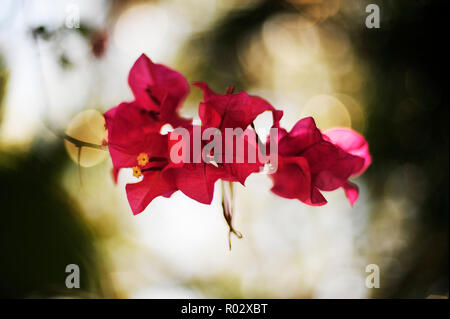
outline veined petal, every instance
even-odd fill
[[[308,161],[302,157],[279,157],[278,170],[273,174],[269,175],[274,183],[271,190],[279,196],[291,199],[297,199],[309,205],[318,206],[326,204],[326,200],[315,187],[312,186],[311,180],[311,176]]]
[[[148,205],[153,199],[159,196],[164,196],[171,195],[176,189],[173,182],[165,178],[163,178],[160,171],[151,171],[145,172],[143,180],[137,183],[129,184],[126,185],[126,190],[128,201],[134,215],[141,213]]]
[[[135,97],[137,104],[148,110],[160,113],[162,124],[168,123],[174,126],[181,126],[190,123],[191,119],[184,119],[179,116],[177,112],[182,103],[185,99],[189,92],[189,86],[182,74],[163,65],[154,63],[143,53],[134,64],[129,73],[128,82]]]
[[[185,163],[182,167],[169,165],[164,169],[163,174],[164,178],[171,180],[175,183],[177,189],[181,190],[185,195],[203,204],[210,204],[212,200],[214,192],[214,183],[220,178],[226,175],[226,172],[221,168],[216,167],[210,164],[200,163]]]
[[[358,156],[364,159],[364,164],[359,171],[353,173],[352,175],[357,176],[361,175],[368,167],[372,161],[371,156],[369,152],[369,148],[368,143],[364,137],[355,131],[351,129],[347,128],[333,128],[328,130],[324,133],[329,139],[332,143],[338,146],[345,151],[353,155]]]
[[[255,120],[258,115],[266,111],[271,111],[273,114],[274,127],[278,127],[283,112],[276,109],[265,100],[259,97],[249,95],[245,92],[226,94],[215,94],[205,83],[197,82],[192,84],[203,90],[204,94],[204,101],[201,103],[199,115],[204,126],[209,127],[216,127],[220,129],[225,128],[240,128],[244,130]]]
[[[357,185],[351,182],[347,181],[343,186],[344,191],[347,198],[350,204],[353,206],[359,196],[359,189]]]

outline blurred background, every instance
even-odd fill
[[[0,0],[0,297],[163,298],[411,298],[448,297],[448,204],[449,156],[447,15],[446,1],[276,0],[42,1]],[[270,193],[271,181],[264,174],[250,175],[245,188],[236,184],[234,227],[244,235],[243,239],[232,238],[232,250],[228,251],[228,228],[222,216],[219,183],[211,206],[202,205],[177,192],[170,199],[157,198],[141,215],[133,216],[127,202],[124,187],[131,174],[126,168],[120,173],[118,186],[112,182],[110,158],[106,152],[77,148],[54,134],[64,132],[93,143],[102,143],[102,112],[133,97],[127,83],[128,70],[141,53],[182,72],[189,81],[207,81],[215,90],[223,92],[228,84],[261,96],[286,113],[281,124],[289,130],[299,118],[312,115],[322,130],[335,126],[349,126],[368,137],[373,164],[358,182],[361,197],[352,209],[341,190],[325,194],[329,203],[323,207],[309,207],[297,201],[279,198]],[[381,9],[380,29],[368,29],[365,24],[367,4],[376,3]],[[67,264],[80,265],[81,289],[66,289]],[[201,95],[198,89],[193,88],[181,114],[196,118]],[[377,264],[380,269],[380,289],[370,289],[365,286],[367,264]],[[264,113],[258,123],[268,123]]]

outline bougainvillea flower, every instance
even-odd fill
[[[229,139],[226,134],[222,136],[223,140],[223,153],[222,162],[229,176],[222,179],[234,182],[236,181],[245,186],[245,181],[250,174],[261,171],[265,165],[264,160],[261,155],[261,151],[258,144],[258,137],[253,129],[247,129],[241,134],[236,134],[233,139]],[[241,147],[240,151],[238,151],[238,147]]]
[[[334,128],[324,131],[324,137],[327,138],[328,137],[331,142],[350,154],[364,158],[364,164],[360,171],[354,174],[354,178],[358,176],[365,172],[365,171],[372,162],[371,156],[369,152],[369,148],[368,143],[364,137],[355,131],[351,129],[347,128]]]
[[[166,149],[162,150],[158,139],[153,139],[153,136],[158,135],[162,123],[154,116],[154,112],[145,110],[134,102],[130,103],[123,103],[113,108],[104,114],[106,127],[108,131],[108,146],[113,165],[114,180],[117,182],[117,175],[120,168],[127,167],[131,167],[135,162],[135,156],[140,153],[135,149],[143,146],[145,139],[149,139],[147,147],[151,148],[153,153],[157,156],[163,152],[167,153]],[[153,135],[148,134],[153,132]]]
[[[164,170],[163,175],[173,180],[176,185],[177,189],[181,190],[184,194],[202,203],[209,204],[213,198],[214,184],[219,178],[228,181],[238,181],[244,184],[246,179],[251,173],[259,171],[263,165],[259,160],[256,146],[255,133],[251,130],[243,134],[237,136],[233,136],[233,139],[227,141],[224,135],[219,134],[220,144],[220,150],[211,149],[205,152],[209,144],[214,138],[204,139],[195,141],[195,135],[202,136],[204,132],[208,129],[200,126],[192,126],[185,130],[187,137],[174,132],[169,132],[169,150],[182,153],[182,149],[188,149],[189,153],[182,156],[178,162],[173,161],[174,156],[170,156],[171,162]],[[242,143],[244,152],[240,153],[233,149],[233,153],[229,152],[230,148],[235,148],[236,143]],[[178,148],[172,150],[173,145],[181,143]],[[254,157],[249,156],[249,152],[254,152]],[[200,142],[197,148],[192,144]],[[197,133],[193,132],[197,129]]]
[[[161,170],[151,170],[142,172],[143,177],[141,181],[136,183],[131,183],[126,185],[126,190],[128,201],[134,215],[141,213],[150,203],[154,199],[160,196],[169,197],[177,190],[172,180],[162,177]]]
[[[173,181],[177,188],[187,196],[204,204],[210,204],[212,200],[214,191],[214,185],[217,180],[225,175],[226,173],[223,167],[218,167],[210,163],[205,163],[202,159],[203,142],[201,141],[202,127],[192,125],[186,129],[184,135],[176,133],[176,131],[168,133],[170,156],[170,162],[163,172],[163,176],[168,179]],[[174,151],[180,154],[179,161],[175,162]],[[200,142],[199,146],[194,148],[194,144]],[[198,132],[198,137],[195,136],[194,131]],[[177,145],[182,145],[178,148],[173,148]]]
[[[168,139],[167,135],[161,135],[159,131],[161,124],[153,115],[152,111],[148,111],[143,109],[135,103],[123,103],[118,106],[105,113],[106,126],[108,130],[108,146],[113,165],[113,171],[115,180],[117,181],[117,174],[121,168],[132,168],[134,176],[140,179],[137,183],[127,184],[126,191],[129,203],[134,215],[143,211],[148,204],[155,198],[159,196],[169,196],[177,190],[172,180],[161,178],[161,172],[168,163]]]
[[[189,92],[189,86],[185,78],[178,72],[163,65],[154,63],[143,53],[132,67],[129,74],[128,81],[135,98],[137,104],[146,109],[154,112],[159,116],[159,120],[164,124],[169,123],[174,127],[179,126],[183,126],[189,124],[192,120],[183,118],[178,115],[178,111]]]
[[[259,97],[249,95],[245,92],[233,93],[233,87],[224,94],[218,94],[211,90],[206,83],[201,82],[197,82],[193,84],[203,90],[204,96],[204,100],[199,106],[199,116],[202,122],[202,126],[208,128],[216,128],[222,131],[224,150],[229,150],[234,147],[233,158],[228,158],[223,160],[224,166],[229,175],[228,181],[237,181],[244,184],[247,177],[252,173],[260,171],[264,165],[259,155],[258,138],[254,131],[248,128],[259,115],[266,111],[272,112],[273,120],[273,127],[279,127],[279,122],[284,112],[275,109],[272,105],[265,100]],[[242,133],[235,136],[234,141],[226,140],[226,129],[241,129]],[[244,150],[243,154],[237,155],[236,149],[236,145],[243,145]],[[248,153],[257,154],[256,160],[249,158]]]
[[[352,177],[357,177],[364,173],[365,171],[371,163],[372,160],[369,151],[369,147],[367,142],[363,136],[356,132],[350,129],[346,128],[334,128],[325,131],[324,137],[329,139],[332,143],[338,146],[345,151],[353,155],[358,156],[364,159],[364,164],[360,170],[352,175]],[[359,195],[359,190],[357,185],[348,181],[342,186],[349,201],[352,206],[357,199]]]
[[[274,183],[272,191],[280,196],[288,198],[296,198],[309,205],[323,205],[327,202],[320,191],[331,191],[343,186],[351,204],[356,200],[354,184],[348,182],[348,178],[362,171],[365,162],[364,158],[352,154],[331,142],[329,137],[322,135],[312,118],[308,117],[298,121],[290,132],[280,129],[278,144],[279,157],[278,170],[270,176]]]
[[[211,164],[201,163],[186,163],[181,167],[177,166],[173,166],[173,164],[169,164],[167,168],[164,170],[163,175],[165,179],[173,181],[177,189],[184,193],[187,196],[203,204],[210,204],[213,198],[214,190],[214,185],[217,180],[224,177],[226,173],[222,167],[217,167]]]
[[[144,110],[134,103],[123,103],[104,114],[108,131],[108,146],[113,164],[113,170],[116,180],[119,169],[124,168],[132,168],[136,177],[143,177],[140,182],[133,184],[128,184],[126,188],[129,202],[134,214],[140,213],[156,196],[170,196],[175,190],[180,190],[189,197],[202,203],[209,204],[213,196],[215,182],[221,178],[228,181],[237,181],[244,183],[246,178],[252,173],[259,171],[262,166],[257,153],[255,133],[251,130],[247,130],[245,134],[234,136],[234,143],[244,143],[244,155],[233,152],[231,162],[226,164],[226,151],[222,154],[210,154],[213,159],[218,159],[219,164],[202,161],[202,152],[210,140],[200,140],[199,154],[194,154],[194,147],[193,128],[197,127],[201,137],[205,127],[191,125],[187,127],[190,138],[188,147],[192,155],[183,163],[171,163],[170,152],[174,142],[168,139],[173,133],[163,135],[159,133],[161,123],[153,117],[151,111]],[[248,162],[248,148],[254,152],[255,162]],[[224,150],[231,147],[225,143],[225,135],[220,136]]]
[[[142,136],[140,141],[128,146],[127,151],[111,152],[111,156],[113,159],[113,163],[122,167],[128,167],[132,168],[134,177],[140,178],[138,182],[125,185],[128,201],[134,215],[142,212],[153,199],[159,196],[169,197],[177,189],[171,179],[163,178],[162,172],[168,164],[168,146],[167,135],[162,135],[158,133],[151,132]]]
[[[214,127],[221,130],[224,128],[240,128],[244,130],[255,120],[257,116],[266,111],[271,111],[273,114],[274,127],[278,127],[283,112],[276,109],[266,101],[260,97],[248,95],[246,92],[219,94],[215,93],[208,87],[206,83],[200,82],[192,83],[204,91],[204,101],[199,106],[199,115],[203,126],[208,127]]]
[[[277,170],[271,176],[273,183],[272,191],[282,197],[297,199],[309,205],[322,205],[327,202],[320,191],[331,191],[342,187],[352,205],[358,197],[358,187],[347,179],[363,174],[371,162],[367,141],[359,134],[349,129],[337,128],[322,133],[316,126],[312,118],[302,119],[288,132],[279,126],[283,112],[276,109],[263,99],[243,92],[233,93],[232,87],[224,94],[216,94],[204,83],[195,83],[204,93],[204,100],[199,106],[200,125],[192,125],[192,121],[181,117],[178,112],[189,91],[186,79],[179,73],[163,65],[153,63],[147,56],[141,55],[130,70],[128,81],[135,98],[133,102],[120,104],[104,114],[108,136],[108,147],[112,160],[115,180],[120,168],[130,168],[137,181],[126,185],[128,201],[134,214],[142,212],[153,199],[159,196],[170,197],[177,189],[193,199],[205,204],[210,204],[213,198],[215,181],[220,180],[244,183],[249,175],[262,169],[268,158],[260,153],[269,149],[272,156],[271,142],[278,149]],[[267,111],[272,112],[273,128],[277,129],[278,137],[268,141],[264,150],[252,124],[259,115]],[[223,199],[224,215],[232,232],[230,203]],[[189,150],[189,156],[182,157],[181,161],[173,160],[180,156],[174,153],[180,147]],[[174,130],[165,135],[160,132],[164,124],[171,124]],[[177,134],[183,129],[188,139],[178,139]],[[211,146],[219,142],[220,147]]]

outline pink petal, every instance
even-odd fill
[[[298,121],[294,126],[290,132],[286,134],[284,129],[280,130],[282,132],[281,136],[282,136],[279,142],[279,154],[287,156],[294,156],[298,155],[306,149],[319,142],[323,140],[322,135],[320,131],[316,126],[314,119],[312,117],[308,117]]]
[[[266,111],[270,111],[273,113],[274,127],[278,127],[283,112],[276,109],[266,101],[260,97],[248,95],[244,92],[233,94],[216,94],[204,83],[197,82],[192,84],[202,89],[204,93],[204,101],[200,107],[200,117],[204,126],[209,127],[216,127],[220,129],[225,128],[240,128],[244,130],[255,120],[258,115]]]
[[[159,196],[168,196],[166,195],[171,194],[176,190],[173,183],[169,180],[162,177],[161,172],[157,171],[150,171],[144,173],[144,177],[142,181],[137,183],[129,184],[126,185],[126,191],[128,200],[131,208],[134,215],[141,213],[148,205],[153,199]]]
[[[297,199],[309,205],[318,206],[326,204],[326,201],[317,189],[311,185],[311,177],[308,163],[304,157],[279,157],[278,170],[273,174],[269,175],[274,183],[271,190],[279,196],[291,199]]]
[[[222,168],[218,168],[210,164],[200,163],[187,163],[181,167],[169,165],[164,169],[163,174],[164,178],[171,180],[175,183],[177,189],[181,190],[185,195],[203,204],[210,204],[213,198],[215,182],[226,174]]]
[[[191,122],[191,120],[182,118],[176,113],[189,92],[189,86],[186,80],[180,73],[160,64],[155,64],[143,53],[131,68],[128,79],[129,84],[138,104],[144,108],[152,111],[159,112],[161,116],[160,120],[164,123],[169,123],[174,126],[183,126]]]
[[[243,186],[247,177],[253,173],[258,172],[263,168],[264,164],[260,161],[261,159],[255,133],[252,129],[247,129],[240,135],[235,137],[233,143],[225,144],[226,140],[224,135],[223,142],[223,148],[225,153],[222,160],[225,169],[234,180],[240,182]],[[236,145],[240,145],[243,144],[242,154],[238,154]],[[233,154],[232,158],[227,158],[226,154]],[[250,154],[254,154],[254,158],[248,156]]]
[[[344,192],[350,204],[353,206],[359,196],[359,190],[357,185],[348,181],[343,185]]]
[[[369,148],[368,143],[364,137],[355,131],[351,129],[347,128],[333,128],[325,131],[325,135],[329,138],[332,143],[338,146],[347,152],[353,155],[358,156],[364,159],[364,163],[360,170],[351,175],[356,176],[361,175],[368,167],[371,163],[372,160],[369,152]]]
[[[324,140],[323,141],[315,144],[302,153],[302,156],[306,158],[309,164],[314,185],[318,187],[319,189],[327,191],[332,191],[342,186],[354,172],[360,170],[364,162],[362,158],[350,154],[337,147],[331,143]]]
[[[137,163],[137,156],[143,152],[147,153],[152,157],[168,157],[168,148],[167,137],[159,134],[161,123],[155,120],[148,111],[142,109],[134,103],[123,103],[104,114],[108,131],[108,147],[116,174],[120,168],[127,167],[134,167]]]

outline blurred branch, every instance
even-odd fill
[[[87,142],[83,141],[77,139],[72,137],[65,133],[61,134],[57,134],[57,135],[70,142],[76,146],[82,148],[80,147],[85,147],[103,150],[105,150],[107,149],[107,145],[100,145]]]

